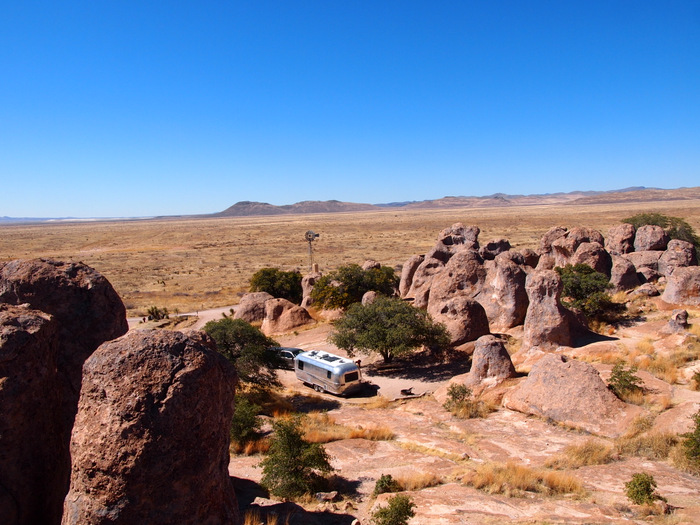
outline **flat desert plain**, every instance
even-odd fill
[[[220,218],[173,218],[114,221],[55,222],[28,224],[9,224],[0,226],[0,262],[20,258],[48,257],[68,261],[80,261],[95,268],[108,278],[127,306],[128,316],[142,316],[149,306],[167,307],[171,311],[187,312],[235,304],[247,290],[250,277],[261,267],[275,267],[285,270],[299,269],[304,274],[309,268],[308,244],[303,237],[309,229],[321,234],[313,244],[313,259],[324,273],[343,265],[373,259],[384,265],[399,266],[412,255],[425,253],[434,243],[439,231],[457,222],[479,226],[481,243],[496,238],[507,238],[514,248],[536,248],[540,237],[552,226],[588,226],[604,233],[623,218],[642,212],[657,212],[686,219],[696,231],[700,231],[700,199],[645,202],[627,202],[580,205],[572,204],[469,208],[403,209],[350,213]]]

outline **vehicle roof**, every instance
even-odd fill
[[[355,362],[347,358],[335,355],[328,352],[313,350],[312,351],[308,351],[298,354],[295,359],[302,360],[308,362],[314,362],[322,365],[326,368],[353,369],[358,368]]]

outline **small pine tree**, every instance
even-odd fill
[[[267,456],[260,464],[263,470],[261,484],[273,494],[283,498],[291,498],[322,489],[324,478],[320,475],[333,471],[329,456],[320,444],[307,442],[303,437],[300,418],[294,417],[278,420],[273,423],[274,435],[271,440],[270,448]]]
[[[235,396],[235,409],[232,420],[230,430],[231,439],[237,443],[242,445],[258,437],[261,425],[260,419],[257,416],[261,407],[253,403],[244,396],[239,394]]]
[[[648,504],[652,504],[657,500],[666,500],[655,491],[657,484],[652,475],[645,473],[635,473],[629,482],[625,483],[625,491],[626,495],[631,502],[638,505]]]
[[[375,484],[373,494],[374,498],[380,494],[387,493],[399,492],[401,488],[398,482],[389,474],[382,474]]]
[[[388,499],[388,505],[379,509],[372,515],[372,519],[375,525],[407,525],[409,519],[415,516],[415,511],[413,510],[416,506],[408,495],[399,494]]]
[[[609,389],[619,398],[623,398],[626,395],[642,390],[642,380],[634,374],[637,370],[637,367],[633,366],[626,370],[622,363],[618,363],[613,367],[608,384]]]
[[[695,424],[694,428],[691,432],[681,435],[684,439],[683,444],[684,454],[694,467],[700,467],[700,410],[691,417]]]

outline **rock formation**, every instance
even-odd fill
[[[610,437],[620,436],[627,430],[632,420],[644,411],[639,407],[622,402],[609,390],[594,367],[586,363],[554,354],[547,354],[534,365],[526,380],[504,397],[504,406],[509,409],[550,419],[594,433]]]
[[[458,295],[443,302],[432,310],[428,310],[434,321],[444,324],[450,336],[452,345],[457,346],[476,339],[489,333],[489,325],[485,310],[478,302],[463,295]]]
[[[492,260],[498,255],[505,252],[509,251],[511,247],[509,240],[500,238],[502,239],[495,239],[488,242],[479,249],[479,253],[481,257],[485,260]]]
[[[45,516],[43,523],[56,524],[60,522],[64,495],[67,491],[70,472],[69,443],[80,391],[83,363],[100,344],[124,334],[128,329],[124,305],[108,281],[95,270],[81,263],[68,263],[45,259],[13,261],[0,265],[0,303],[15,305],[26,304],[30,309],[50,316],[55,325],[54,341],[36,342],[41,348],[56,347],[55,357],[48,353],[43,358],[35,353],[36,386],[42,393],[47,381],[52,381],[51,395],[45,399],[44,409],[36,414],[47,414],[53,421],[41,423],[55,429],[55,434],[46,438],[54,447],[46,462],[34,464],[41,474],[45,474],[39,486],[34,486],[30,491],[43,495],[39,507],[31,510],[31,514]],[[29,480],[37,480],[37,473],[25,465],[18,473],[24,477],[11,482],[11,486],[26,486]],[[14,451],[3,441],[7,435],[0,436],[0,446],[7,458],[20,457],[22,450]],[[2,396],[1,414],[12,412],[12,391]],[[18,374],[13,367],[21,365],[22,360],[5,362],[9,377]],[[38,434],[23,436],[28,442],[36,443]],[[42,328],[32,337],[41,338],[45,332]],[[21,508],[18,515],[25,516],[28,509]],[[1,465],[0,471],[10,471],[9,466]],[[17,446],[21,441],[13,441]],[[31,521],[17,523],[37,523]],[[5,386],[11,385],[0,381]]]
[[[688,313],[686,310],[678,309],[673,311],[671,317],[667,325],[667,330],[672,333],[680,333],[685,331],[689,327],[688,318]]]
[[[662,300],[668,303],[696,306],[700,306],[700,266],[679,267],[668,277],[666,289],[661,297]]]
[[[662,227],[654,225],[645,225],[638,228],[635,235],[634,248],[636,252],[645,251],[661,251],[665,250],[669,241],[669,237]]]
[[[264,321],[265,315],[265,304],[267,300],[274,299],[272,295],[266,292],[255,292],[244,294],[239,303],[235,308],[234,319],[242,319],[249,323]]]
[[[612,266],[611,270],[610,281],[613,286],[615,291],[628,290],[636,287],[640,285],[640,281],[635,267],[630,261],[623,257],[616,255],[612,255]]]
[[[416,270],[424,260],[425,256],[423,255],[413,255],[403,264],[399,286],[399,294],[401,298],[406,297],[411,287]]]
[[[526,289],[529,301],[529,305],[524,323],[524,333],[523,346],[527,348],[534,346],[553,349],[561,345],[570,346],[573,340],[571,323],[572,319],[571,314],[559,303],[563,287],[562,279],[554,270],[539,270],[527,276]]]
[[[182,333],[160,330],[134,331],[119,339],[102,345],[86,362],[78,413],[71,440],[72,466],[70,490],[65,500],[63,525],[130,524],[225,524],[238,523],[237,505],[228,472],[229,427],[234,408],[233,401],[237,379],[234,367],[217,352]]]
[[[509,252],[504,252],[495,257],[494,261],[488,263],[486,274],[480,291],[475,298],[485,309],[489,322],[492,331],[504,331],[523,323],[528,309],[528,298],[525,286],[527,274],[521,266],[513,262]]]
[[[265,307],[265,316],[260,330],[266,335],[270,335],[289,332],[295,329],[309,324],[314,322],[308,311],[300,306],[295,305],[286,299],[280,298],[266,300]]]
[[[313,302],[311,298],[311,293],[316,282],[320,279],[322,275],[320,272],[315,271],[308,274],[303,277],[301,282],[302,288],[302,300],[301,307],[308,308]]]
[[[605,249],[612,255],[620,255],[632,252],[634,248],[635,229],[633,225],[625,223],[613,227],[608,231],[608,235],[605,241]]]
[[[673,239],[668,243],[666,251],[664,251],[658,260],[658,272],[663,275],[668,276],[677,268],[681,267],[696,266],[698,263],[695,248],[693,244],[682,240]]]

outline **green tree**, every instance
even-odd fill
[[[684,439],[683,444],[684,453],[686,457],[695,468],[700,468],[700,410],[691,417],[695,425],[693,431],[683,434],[682,436]]]
[[[652,475],[645,473],[635,473],[629,482],[625,483],[625,492],[629,500],[633,503],[639,505],[648,504],[652,504],[657,500],[666,500],[655,491],[657,484]]]
[[[587,264],[568,264],[564,267],[556,267],[555,271],[562,277],[563,289],[561,302],[566,307],[580,310],[588,319],[609,319],[620,313],[625,307],[613,302],[607,291],[613,286],[604,274],[597,272]]]
[[[408,495],[399,494],[390,498],[386,507],[379,508],[376,512],[372,514],[372,519],[375,525],[407,525],[409,519],[415,516],[415,511],[413,510],[416,506]]]
[[[382,474],[378,480],[376,481],[372,496],[376,497],[380,494],[387,493],[392,493],[401,491],[401,488],[398,482],[389,474]]]
[[[386,362],[391,362],[394,357],[406,354],[420,347],[428,347],[432,349],[440,349],[449,345],[449,337],[444,325],[434,323],[426,311],[414,307],[400,299],[378,296],[374,302],[364,305],[358,303],[352,304],[343,317],[334,323],[334,330],[329,340],[338,347],[347,351],[351,357],[356,351],[366,354],[379,353]]]
[[[250,283],[250,292],[266,292],[276,298],[284,298],[296,304],[300,304],[303,298],[302,285],[301,287],[302,276],[300,272],[296,271],[283,271],[276,268],[262,268],[255,273],[251,278]]]
[[[400,281],[392,268],[384,266],[367,270],[356,264],[349,264],[319,278],[314,285],[311,295],[314,304],[320,307],[333,308],[348,308],[351,304],[361,302],[363,295],[369,291],[375,291],[383,295],[390,296],[394,295]]]
[[[245,396],[238,394],[235,397],[235,409],[232,420],[230,430],[231,439],[237,443],[242,445],[257,438],[261,427],[261,420],[257,417],[261,407],[253,403]]]
[[[655,225],[663,228],[671,239],[676,239],[690,242],[700,249],[700,237],[697,236],[693,228],[682,218],[670,216],[658,213],[641,213],[630,217],[622,219],[622,222],[632,224],[637,229],[642,226],[647,225]]]
[[[321,489],[324,481],[323,474],[331,472],[330,458],[323,447],[316,443],[310,443],[303,439],[303,433],[301,429],[301,421],[299,417],[293,417],[278,420],[273,423],[274,434],[271,440],[270,448],[266,457],[260,464],[263,470],[261,484],[273,494],[283,498],[292,498]]]
[[[609,380],[608,387],[618,398],[622,399],[632,393],[643,390],[641,378],[635,375],[637,367],[633,366],[626,370],[622,363],[616,363],[613,368]]]
[[[275,369],[279,364],[276,354],[268,349],[280,345],[276,341],[265,336],[260,330],[241,319],[232,319],[228,317],[223,319],[209,322],[205,324],[204,331],[212,337],[216,343],[217,350],[235,365],[241,381],[259,386],[279,385]]]

